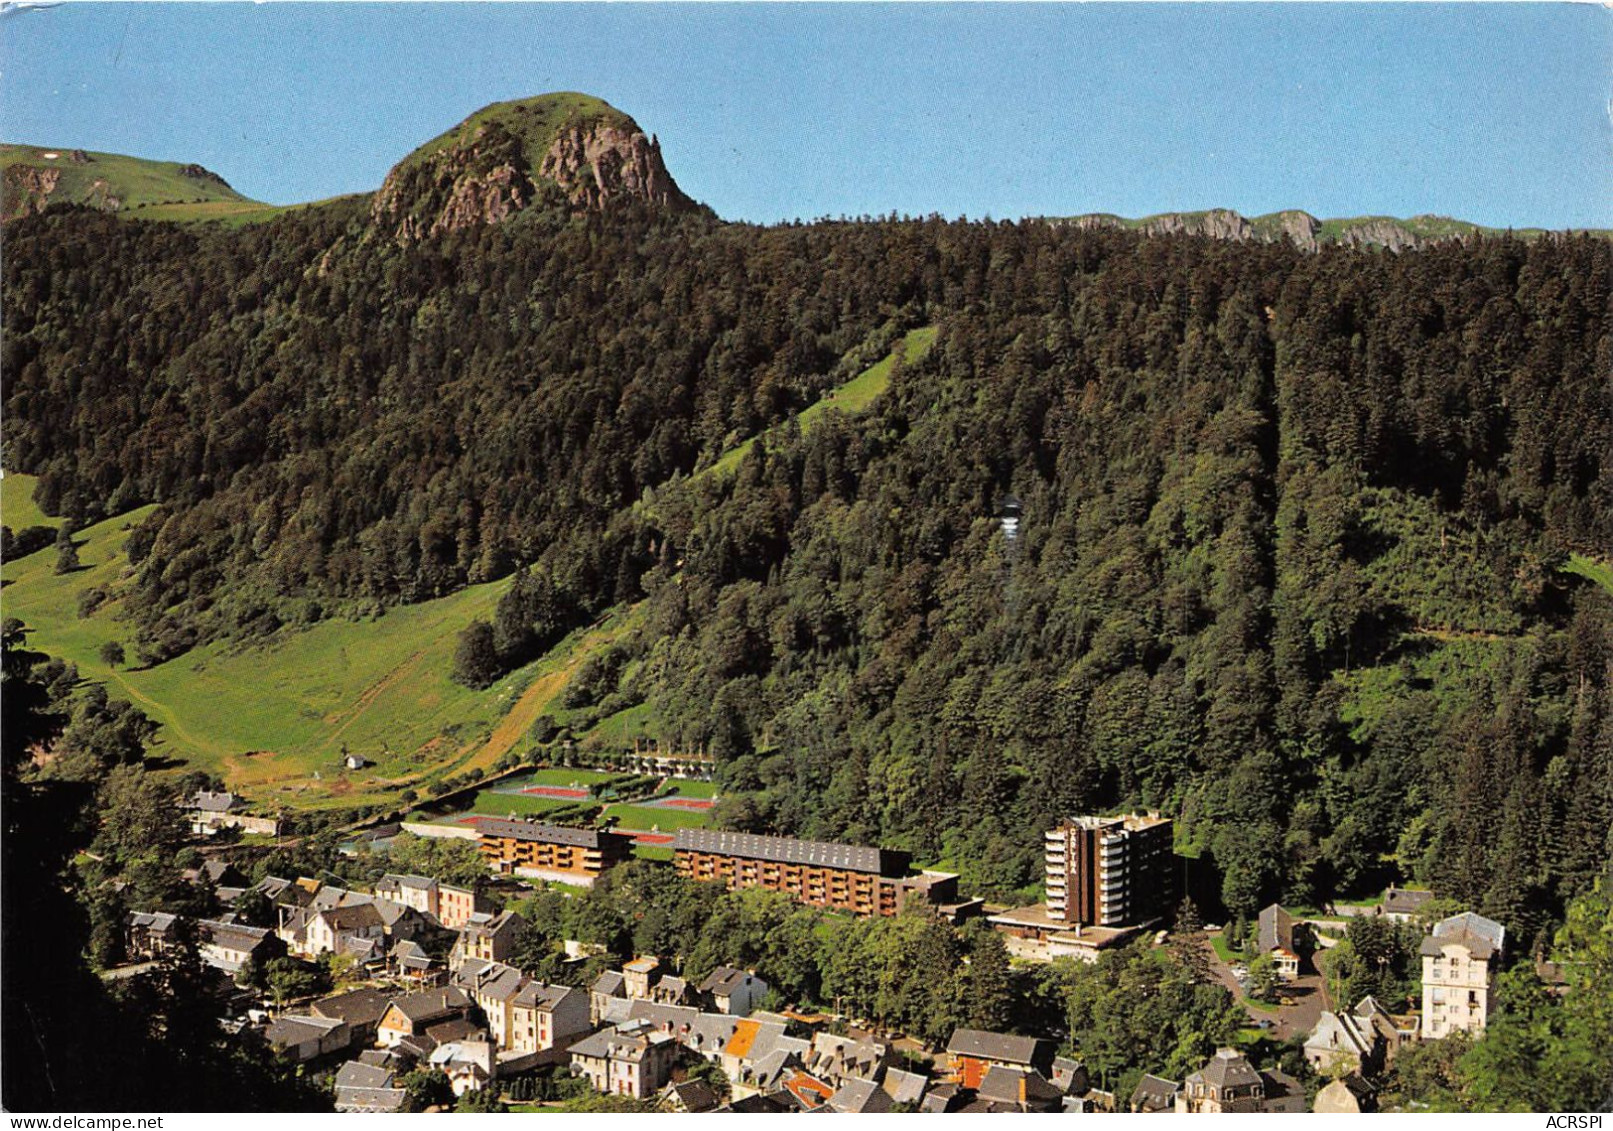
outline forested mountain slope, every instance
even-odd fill
[[[397,240],[360,200],[300,211],[240,232],[136,223],[65,209],[9,224],[4,291],[5,465],[41,476],[40,504],[77,522],[158,502],[127,543],[143,660],[166,660],[206,640],[250,641],[354,607],[418,601],[536,564],[493,623],[497,663],[513,665],[608,606],[643,600],[638,629],[583,667],[569,700],[599,717],[637,708],[669,739],[717,750],[736,825],[905,845],[998,892],[1033,883],[1041,828],[1056,814],[1139,803],[1173,811],[1232,911],[1370,889],[1393,877],[1428,881],[1531,933],[1606,864],[1613,802],[1613,596],[1563,565],[1613,548],[1613,352],[1609,334],[1610,245],[1594,238],[1474,239],[1395,255],[1053,225],[876,221],[756,228],[631,201],[594,202],[587,212],[541,200],[506,219]],[[935,344],[857,418],[829,412],[809,431],[775,427],[729,475],[689,476],[877,360],[909,329],[934,325]],[[996,519],[1010,494],[1024,504],[1018,540],[1007,546]]]

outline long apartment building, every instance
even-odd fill
[[[730,890],[752,886],[786,892],[802,903],[850,912],[862,916],[895,916],[909,894],[933,903],[948,890],[955,899],[955,878],[937,873],[908,877],[908,853],[888,849],[703,829],[679,828],[673,845],[676,872],[687,879],[724,882]]]
[[[1112,927],[1141,924],[1167,916],[1174,902],[1175,880],[1172,821],[1155,814],[1137,814],[1115,817],[1086,816],[1066,819],[1045,834],[1045,875],[1047,918],[1074,925]]]
[[[551,825],[529,820],[488,818],[477,821],[480,853],[494,871],[576,883],[589,884],[606,869],[629,858],[634,843],[630,836],[606,830]]]

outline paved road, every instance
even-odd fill
[[[1210,952],[1211,968],[1217,979],[1244,1004],[1252,1026],[1270,1023],[1269,1033],[1279,1042],[1295,1035],[1304,1035],[1314,1030],[1321,1013],[1329,1007],[1324,982],[1319,974],[1309,973],[1282,987],[1281,994],[1292,1002],[1273,1011],[1253,1009],[1247,1005],[1242,990],[1230,969],[1211,948]]]

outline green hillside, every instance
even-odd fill
[[[165,219],[197,219],[250,214],[274,207],[242,196],[216,175],[194,164],[150,160],[117,154],[8,144],[0,146],[0,162],[5,188],[4,214],[7,219],[58,202],[76,203],[106,211]]]
[[[396,609],[375,620],[329,620],[255,648],[211,645],[152,668],[108,667],[98,653],[108,640],[123,643],[133,664],[132,634],[115,593],[128,564],[123,550],[130,533],[152,510],[148,506],[91,526],[76,534],[82,569],[57,575],[52,547],[4,565],[3,613],[29,625],[32,648],[74,662],[85,679],[106,682],[110,695],[128,698],[160,724],[156,753],[224,776],[228,783],[256,798],[305,808],[388,799],[407,784],[473,767],[484,769],[523,739],[530,723],[564,687],[570,670],[594,644],[611,636],[583,629],[557,646],[548,656],[507,675],[485,691],[475,691],[449,680],[456,635],[471,619],[490,616],[508,581],[475,586],[439,600]],[[7,473],[3,481],[7,525],[20,512],[30,525],[44,516],[24,511],[31,477]],[[87,617],[79,614],[81,594],[100,587],[115,595]],[[339,767],[343,746],[375,764],[350,774]],[[502,734],[512,717],[527,724]]]
[[[38,525],[57,526],[60,520],[46,515],[33,500],[33,492],[37,483],[37,477],[7,471],[0,479],[0,522],[16,531]]]

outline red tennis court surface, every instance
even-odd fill
[[[589,792],[585,789],[579,789],[563,787],[538,786],[521,789],[521,794],[551,798],[576,800],[589,798]]]
[[[692,810],[708,810],[714,807],[715,802],[710,799],[701,799],[674,797],[661,799],[656,804],[665,807]]]
[[[648,844],[670,844],[676,839],[673,835],[645,832],[639,832],[628,830],[620,830],[631,833],[635,843]]]

